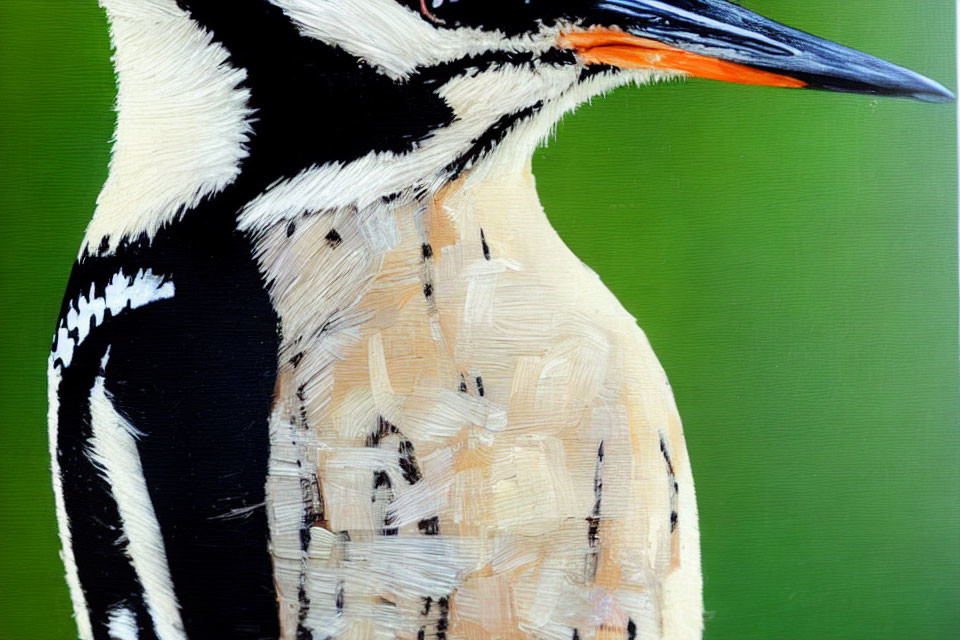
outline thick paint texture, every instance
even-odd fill
[[[697,82],[619,91],[566,119],[557,139],[533,164],[544,206],[566,243],[601,276],[643,327],[668,372],[684,422],[698,489],[704,565],[707,638],[952,638],[960,632],[957,418],[956,183],[954,112],[948,107]],[[93,3],[11,2],[0,6],[0,297],[3,301],[0,383],[4,409],[0,441],[0,594],[0,638],[66,638],[74,632],[57,544],[44,424],[44,363],[65,280],[106,170],[113,90],[104,18]],[[806,30],[843,41],[941,79],[953,78],[952,4],[755,2],[750,7]]]

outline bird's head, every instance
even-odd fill
[[[352,66],[351,79],[325,100],[343,100],[350,113],[337,114],[345,132],[365,131],[369,139],[354,142],[365,150],[398,160],[365,195],[370,198],[393,195],[411,187],[428,190],[495,154],[504,162],[525,160],[562,114],[593,95],[628,82],[645,83],[672,77],[698,77],[730,82],[905,97],[928,101],[948,101],[954,96],[940,84],[898,66],[780,24],[722,0],[273,0],[302,38],[332,48]],[[316,50],[314,60],[307,52],[298,63],[323,73],[326,62],[336,56]],[[311,85],[309,77],[290,81],[304,87]],[[320,87],[329,88],[330,77],[317,79]],[[359,157],[339,159],[344,165]]]
[[[580,67],[601,65],[625,78],[632,71],[705,78],[738,83],[904,97],[931,102],[951,101],[955,96],[942,85],[896,65],[778,23],[725,0],[395,0],[434,28],[438,42],[430,53],[478,44],[489,48],[535,52],[571,52]],[[384,62],[397,61],[416,47],[400,50],[384,44]],[[405,59],[406,65],[430,65],[430,57]],[[559,56],[546,60],[561,61]]]
[[[697,77],[730,82],[903,97],[935,102],[954,98],[944,86],[896,65],[782,25],[723,0],[232,0],[103,0],[113,23],[118,60],[146,67],[128,75],[138,83],[195,68],[205,55],[194,49],[198,41],[216,49],[209,57],[234,70],[233,97],[220,97],[225,114],[209,118],[219,128],[232,117],[244,150],[233,155],[237,167],[217,174],[246,186],[234,189],[242,207],[240,226],[250,228],[313,210],[365,206],[386,199],[421,197],[477,165],[504,167],[525,162],[562,114],[594,95],[626,83],[647,83],[675,77]],[[157,14],[178,12],[200,31],[189,42],[171,26],[155,37],[166,51],[124,53],[120,43],[142,40],[144,4]],[[151,95],[126,100],[129,108],[160,113],[156,100],[180,101],[183,91],[149,87]],[[199,77],[183,81],[201,103],[218,99],[211,82]],[[118,145],[124,138],[124,69],[118,64],[121,88]],[[197,113],[207,105],[175,105],[162,111]],[[201,183],[202,174],[193,168],[178,184]],[[213,128],[198,128],[198,137],[210,136],[214,148]],[[158,132],[158,145],[168,143]]]

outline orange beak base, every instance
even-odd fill
[[[659,69],[683,72],[695,77],[733,83],[793,88],[803,88],[808,84],[798,79],[757,69],[744,65],[684,51],[656,41],[635,36],[620,31],[605,29],[595,29],[587,31],[571,32],[562,34],[558,44],[563,48],[573,49],[585,64],[605,64],[627,69]]]

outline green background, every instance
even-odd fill
[[[556,139],[535,158],[535,173],[548,214],[572,249],[600,275],[646,330],[673,383],[693,461],[701,516],[707,639],[951,639],[960,637],[960,418],[958,367],[956,114],[953,106],[693,81],[617,92],[566,118]],[[107,167],[114,92],[105,19],[93,0],[5,0],[0,3],[0,454],[0,640],[35,640],[75,638],[60,564],[45,440],[45,359],[66,278]],[[747,6],[778,20],[890,59],[955,87],[953,1],[751,0]]]

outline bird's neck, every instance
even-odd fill
[[[515,170],[470,172],[443,187],[436,194],[418,202],[402,204],[386,203],[360,211],[345,209],[302,216],[296,220],[277,223],[259,236],[256,250],[265,279],[271,283],[271,295],[282,322],[287,361],[297,360],[297,353],[328,352],[336,347],[330,336],[349,341],[350,332],[343,329],[367,323],[373,315],[389,318],[392,307],[413,300],[415,308],[424,307],[423,321],[444,322],[460,313],[443,314],[444,300],[455,308],[450,293],[492,274],[524,264],[531,273],[540,272],[533,266],[571,255],[548,222],[540,204],[529,162]]]

